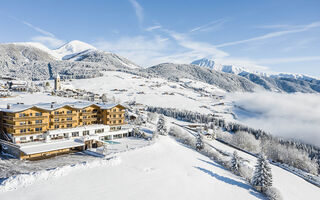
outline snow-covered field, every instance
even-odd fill
[[[251,186],[241,179],[211,160],[195,151],[183,146],[172,139],[168,137],[161,137],[158,142],[153,145],[136,150],[118,154],[114,160],[97,162],[93,164],[81,167],[69,167],[54,173],[43,172],[36,176],[30,175],[30,177],[17,177],[0,186],[0,190],[12,189],[16,188],[18,189],[0,193],[0,199],[45,199],[47,200],[54,199],[121,199],[211,199],[215,198],[220,199],[256,199],[264,199],[262,195],[253,190]],[[31,185],[26,186],[23,182],[27,182]]]
[[[83,89],[100,94],[106,93],[110,98],[114,96],[121,102],[134,100],[139,103],[152,106],[169,107],[181,109],[185,109],[205,113],[212,113],[212,111],[219,112],[227,112],[229,107],[222,105],[218,106],[216,105],[225,101],[218,99],[203,95],[199,92],[195,91],[190,88],[200,88],[206,90],[205,94],[210,95],[210,94],[218,96],[226,94],[224,91],[211,85],[197,81],[186,79],[181,80],[178,82],[173,82],[160,78],[152,78],[148,79],[121,72],[109,71],[105,73],[103,77],[88,79],[77,79],[72,81],[71,84],[75,89]],[[121,90],[125,91],[115,91],[114,89]]]

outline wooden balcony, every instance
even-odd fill
[[[31,116],[17,117],[7,116],[3,116],[3,118],[8,120],[15,121],[21,121],[32,120],[36,120],[40,119],[39,120],[47,118],[49,116],[44,115],[42,116]]]
[[[124,114],[126,112],[124,111],[118,111],[116,112],[107,112],[107,115],[120,114]]]
[[[61,121],[52,121],[49,123],[54,124],[62,124],[75,123],[78,121],[76,120],[65,120]]]
[[[99,115],[102,113],[96,112],[82,112],[84,113],[80,113],[80,116],[95,115]]]
[[[100,121],[100,118],[87,118],[85,119],[80,119],[83,121]]]
[[[2,124],[6,127],[17,129],[18,127],[19,129],[23,128],[38,127],[42,127],[48,125],[48,123],[41,123],[27,124],[19,125],[21,124],[17,125],[16,125],[4,123]]]
[[[58,117],[70,117],[75,116],[78,114],[76,113],[61,113],[59,114],[51,114],[50,116],[51,118]]]

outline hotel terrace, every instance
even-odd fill
[[[58,104],[53,102],[51,103],[43,103],[32,105],[25,105],[21,103],[13,104],[8,104],[6,108],[0,109],[0,143],[5,150],[9,153],[20,159],[36,159],[69,152],[84,150],[88,148],[95,148],[103,145],[106,140],[111,140],[115,138],[128,137],[131,132],[131,128],[125,126],[125,107],[119,104],[105,104],[85,102],[75,102]]]

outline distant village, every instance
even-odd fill
[[[4,98],[14,96],[14,92],[26,92],[30,93],[39,92],[45,92],[49,93],[54,96],[58,96],[63,97],[72,98],[80,100],[96,102],[104,102],[111,101],[116,102],[116,99],[107,99],[106,93],[102,95],[80,89],[74,89],[68,81],[61,81],[59,75],[54,79],[54,86],[50,86],[50,82],[38,82],[15,80],[10,80],[12,79],[7,80],[3,79],[0,83],[0,98]]]

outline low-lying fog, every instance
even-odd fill
[[[234,111],[237,115],[239,119],[238,120],[254,128],[262,129],[274,135],[286,138],[291,138],[304,141],[308,143],[320,146],[320,94],[307,94],[301,93],[289,94],[265,92],[259,92],[257,93],[240,93],[230,94],[226,97],[234,102],[235,104],[241,107],[239,108],[235,107]]]

